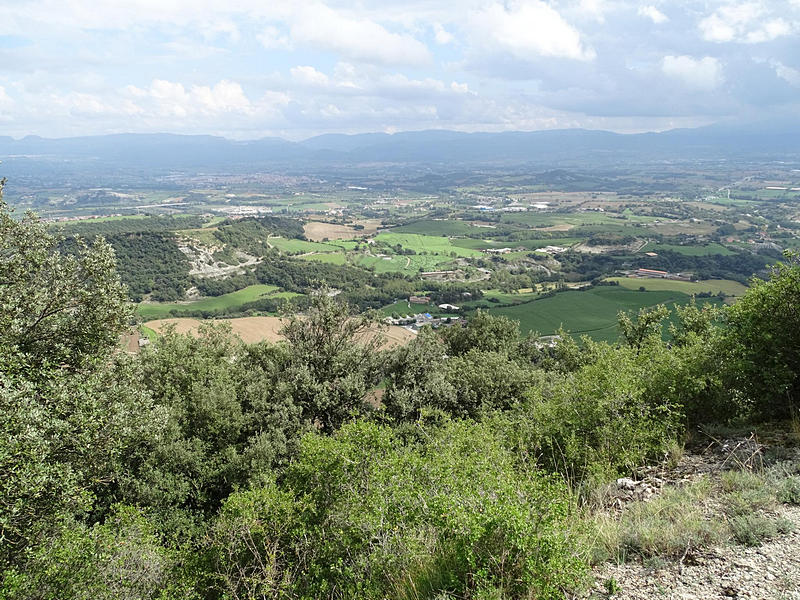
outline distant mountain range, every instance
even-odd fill
[[[442,130],[417,131],[392,134],[374,133],[353,135],[327,134],[296,142],[275,138],[241,141],[202,135],[144,134],[123,134],[55,139],[32,136],[17,140],[0,136],[0,158],[9,166],[31,162],[92,164],[96,167],[166,170],[237,170],[286,166],[352,166],[383,163],[443,165],[448,164],[616,164],[628,161],[642,162],[668,160],[774,158],[800,157],[800,126],[763,124],[737,127],[715,125],[696,129],[679,129],[658,133],[626,134],[580,129],[493,133],[466,133]]]

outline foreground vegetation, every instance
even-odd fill
[[[206,326],[199,338],[168,332],[138,356],[126,356],[116,346],[133,313],[114,269],[113,251],[102,240],[65,250],[32,215],[17,222],[0,203],[0,570],[0,597],[15,598],[559,598],[581,586],[596,547],[588,543],[581,507],[598,486],[676,451],[688,430],[703,421],[784,419],[796,412],[800,398],[800,310],[800,261],[790,253],[766,281],[757,281],[733,307],[676,306],[668,344],[662,336],[669,310],[662,305],[619,316],[620,343],[612,345],[564,336],[552,346],[520,333],[516,322],[478,311],[465,326],[422,331],[410,345],[381,352],[379,339],[356,343],[370,321],[327,292],[311,294],[306,317],[292,319],[281,332],[287,342],[244,345],[223,327]],[[271,262],[262,267],[266,282],[288,289],[300,283]],[[648,541],[624,542],[648,552]],[[620,544],[611,540],[603,546],[611,555]],[[777,502],[781,488],[763,502]],[[629,537],[622,523],[616,538]]]

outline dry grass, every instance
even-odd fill
[[[266,340],[275,343],[283,338],[278,333],[283,324],[283,319],[276,317],[244,317],[240,318],[213,321],[227,323],[231,326],[233,333],[240,337],[245,343],[255,343]],[[178,333],[189,333],[195,336],[202,321],[198,319],[186,318],[172,318],[149,321],[143,325],[161,334],[168,324],[173,324]],[[390,348],[406,344],[416,335],[405,328],[394,326],[379,329],[377,327],[365,336],[369,339],[378,333],[385,338],[384,348]]]
[[[327,238],[328,240],[351,239],[360,237],[373,235],[378,229],[380,222],[376,220],[364,220],[357,223],[363,225],[365,229],[356,229],[352,226],[314,221],[308,222],[304,227],[304,233],[309,240],[320,242]]]

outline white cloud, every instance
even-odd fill
[[[714,119],[720,116],[769,114],[778,108],[797,104],[800,74],[794,41],[800,27],[800,0],[468,0],[407,0],[401,4],[378,0],[238,0],[232,5],[213,0],[25,0],[0,2],[0,21],[11,34],[0,46],[0,64],[5,68],[0,91],[0,119],[5,133],[53,135],[124,130],[213,132],[248,138],[262,131],[293,136],[301,129],[313,135],[315,114],[332,130],[419,129],[429,126],[459,129],[588,125],[617,127],[635,117],[638,128],[661,119]]]
[[[304,86],[317,87],[326,87],[329,85],[330,81],[327,75],[310,66],[297,66],[290,69],[291,78],[294,83]]]
[[[251,104],[239,83],[223,80],[212,87],[206,86],[193,86],[191,89],[192,95],[200,104],[203,109],[211,113],[230,112],[248,112],[251,108]]]
[[[453,81],[449,84],[434,78],[413,79],[402,73],[386,73],[373,67],[358,67],[354,64],[341,62],[336,65],[332,77],[310,66],[297,66],[290,69],[291,83],[301,88],[313,88],[317,94],[335,96],[385,98],[389,100],[430,98],[470,94],[468,84]]]
[[[165,117],[185,118],[192,115],[212,116],[227,113],[253,113],[253,107],[239,83],[223,80],[212,86],[192,86],[187,90],[183,84],[160,79],[155,79],[147,89],[134,86],[127,86],[124,91],[135,104],[140,107],[140,112]]]
[[[781,17],[772,16],[764,5],[758,2],[745,2],[740,4],[733,3],[720,7],[710,15],[700,21],[699,26],[704,39],[708,41],[721,43],[728,42],[762,43],[788,35],[792,32],[792,26]]]
[[[0,86],[0,110],[4,110],[10,108],[14,102],[11,98],[6,92],[5,88],[2,86]]]
[[[607,6],[605,0],[580,0],[578,7],[578,11],[585,16],[590,18],[601,24],[605,22],[605,13],[608,7]]]
[[[434,26],[435,38],[436,43],[441,45],[445,45],[450,43],[454,41],[454,36],[449,32],[440,24],[436,23]]]
[[[270,25],[265,28],[261,33],[256,36],[257,40],[266,48],[271,49],[275,48],[284,49],[291,49],[291,43],[287,35],[284,35],[277,27]]]
[[[786,65],[779,61],[770,61],[775,71],[776,75],[794,87],[800,87],[800,70],[795,69]]]
[[[689,87],[699,90],[710,91],[720,86],[723,81],[722,67],[717,58],[707,56],[700,59],[696,59],[690,56],[674,56],[668,55],[663,58],[661,67],[664,74],[672,78],[679,80]]]
[[[351,59],[369,63],[399,65],[422,65],[431,62],[430,53],[425,45],[409,35],[390,32],[380,24],[365,18],[345,16],[318,2],[313,4],[304,5],[293,19],[290,30],[292,40],[296,43],[303,43],[334,52]]]
[[[553,8],[541,0],[524,0],[511,3],[508,8],[502,4],[495,2],[474,15],[473,23],[478,35],[484,35],[495,47],[507,51],[517,58],[525,60],[540,56],[569,58],[579,60],[592,60],[597,55],[593,49],[585,46],[578,31],[573,27]]]
[[[759,27],[751,31],[747,32],[745,39],[748,43],[761,43],[773,40],[790,34],[792,31],[791,25],[781,18],[775,18],[765,22]]]
[[[637,12],[638,15],[644,17],[649,18],[652,22],[656,24],[660,24],[665,22],[669,20],[667,16],[656,7],[651,5],[645,6],[640,6]]]

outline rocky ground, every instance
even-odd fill
[[[640,600],[659,598],[670,600],[723,600],[734,598],[761,600],[800,600],[800,506],[781,505],[775,517],[782,517],[793,523],[793,531],[754,547],[731,545],[710,548],[688,549],[680,558],[636,560],[622,564],[601,564],[594,569],[595,585],[586,597]],[[683,485],[703,477],[715,477],[727,469],[759,470],[776,457],[781,460],[800,461],[800,451],[784,432],[762,438],[754,435],[716,439],[707,437],[695,443],[675,466],[647,469],[634,478],[619,479],[606,500],[606,510],[622,512],[630,502],[648,502],[669,486]]]
[[[795,531],[756,548],[733,546],[697,551],[679,560],[657,566],[632,563],[621,565],[603,565],[595,571],[596,581],[591,597],[596,598],[612,597],[617,599],[644,600],[655,598],[670,600],[686,600],[690,599],[711,600],[737,598],[759,600],[800,600],[800,509],[786,507],[784,515],[795,523]]]

